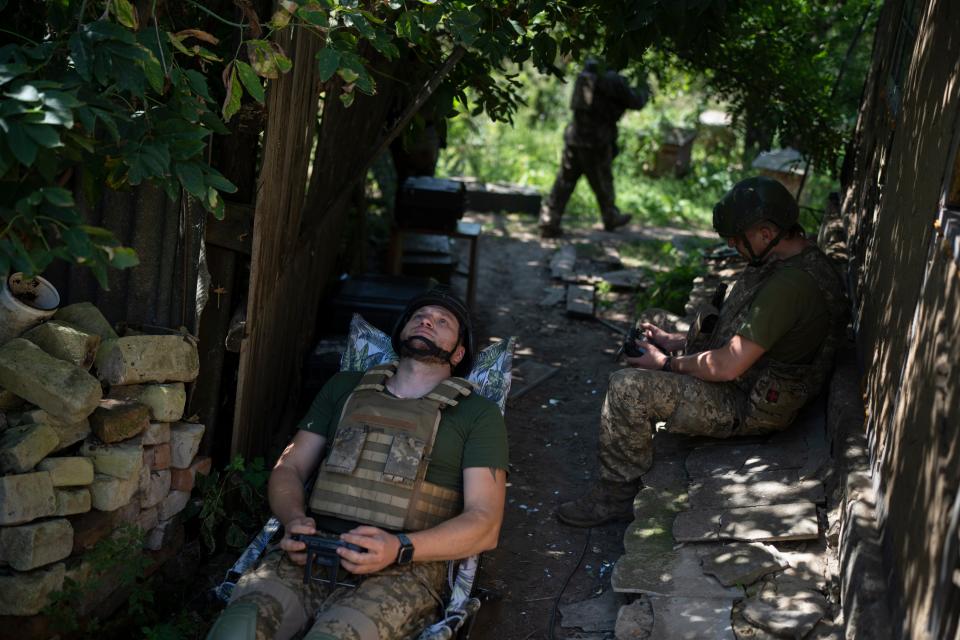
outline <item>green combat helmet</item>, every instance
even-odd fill
[[[799,217],[799,208],[797,202],[784,185],[776,180],[763,176],[757,176],[742,180],[733,186],[713,208],[713,226],[717,233],[723,238],[740,238],[745,244],[754,264],[760,263],[770,250],[780,241],[784,234],[796,225]],[[780,232],[758,256],[754,254],[752,247],[746,238],[745,231],[754,225],[764,221],[772,222],[779,227]]]

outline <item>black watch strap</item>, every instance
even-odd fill
[[[672,356],[667,355],[666,359],[661,369],[663,371],[672,372]]]
[[[408,536],[403,533],[397,533],[396,535],[401,545],[395,562],[398,565],[406,565],[412,563],[414,552],[414,546]]]

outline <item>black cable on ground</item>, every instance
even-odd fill
[[[554,601],[550,619],[548,636],[549,640],[555,640],[554,632],[560,599],[567,588],[573,576],[580,566],[583,560],[591,538],[592,528],[587,531],[583,547],[576,564],[566,578],[562,586],[560,591]]]

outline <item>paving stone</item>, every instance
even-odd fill
[[[148,532],[159,524],[158,507],[152,507],[150,508],[141,510],[137,520],[138,527],[144,532]]]
[[[738,588],[721,585],[715,578],[705,575],[701,567],[701,558],[698,548],[688,545],[674,551],[664,552],[660,549],[652,548],[647,552],[639,550],[626,554],[617,560],[611,580],[615,590],[619,592],[636,593],[645,593],[652,596],[678,596],[694,598],[731,600],[743,597],[743,591]]]
[[[650,487],[645,487],[638,492],[633,505],[635,517],[624,534],[624,546],[627,553],[638,550],[648,553],[653,547],[665,553],[673,550],[674,542],[669,529],[676,514],[687,507],[685,491],[663,490]]]
[[[102,340],[116,339],[119,337],[110,324],[96,306],[89,302],[81,302],[60,308],[54,315],[54,319],[63,321],[90,333],[100,336]]]
[[[550,263],[551,277],[555,279],[560,279],[566,281],[570,279],[575,279],[575,275],[573,271],[576,260],[576,247],[571,244],[564,244],[557,250],[551,258]]]
[[[208,475],[212,467],[212,458],[204,456],[197,456],[188,469],[183,469],[171,468],[171,489],[179,491],[184,491],[189,493],[195,485],[196,474]]]
[[[25,333],[22,337],[32,342],[54,357],[71,363],[85,370],[89,370],[93,363],[101,341],[100,336],[86,332],[73,325],[57,320],[52,320],[41,324]]]
[[[615,640],[649,640],[653,626],[653,613],[651,604],[648,598],[642,597],[629,604],[621,607],[618,613],[615,626]]]
[[[136,438],[117,444],[105,444],[94,438],[86,439],[80,449],[81,454],[92,459],[96,472],[124,479],[137,477],[143,465],[143,448],[140,441]]]
[[[710,549],[703,557],[702,571],[717,578],[721,584],[727,586],[752,584],[765,575],[785,569],[787,565],[779,559],[775,549],[759,543],[749,544],[734,543]]]
[[[56,510],[56,500],[49,472],[37,472],[23,474],[9,475],[0,477],[0,525],[13,525],[26,523],[32,520],[53,515]]]
[[[171,465],[171,444],[159,444],[156,445],[144,447],[144,466],[149,468],[154,471],[169,469]]]
[[[143,335],[141,336],[129,336],[107,341],[98,353],[96,360],[97,373],[101,380],[111,385],[124,385],[155,382],[192,382],[199,374],[199,358],[196,346],[180,335]]]
[[[732,611],[731,620],[731,625],[737,640],[781,640],[781,637],[773,634],[760,627],[755,626],[745,619],[742,613],[742,610],[745,603],[742,601],[735,604]]]
[[[63,457],[46,458],[37,465],[37,471],[45,471],[49,473],[54,487],[71,487],[86,486],[92,484],[94,476],[94,465],[90,458],[81,456],[67,456]]]
[[[660,640],[736,640],[731,625],[731,617],[732,601],[674,597],[650,597],[654,621],[651,637]]]
[[[683,462],[679,460],[658,459],[655,455],[653,467],[646,473],[642,475],[642,483],[644,487],[667,490],[685,491],[687,486],[687,475]]]
[[[625,270],[610,271],[606,272],[601,275],[602,279],[610,285],[612,289],[631,291],[648,286],[650,282],[650,278],[641,269],[623,269]]]
[[[752,598],[745,601],[742,611],[743,617],[752,624],[777,635],[794,638],[804,638],[827,612],[827,604],[825,598],[820,593],[812,592],[794,597]]]
[[[186,506],[190,498],[190,492],[172,490],[158,505],[158,516],[161,521],[169,520],[182,511]]]
[[[805,462],[806,452],[798,456],[798,451],[785,447],[778,447],[765,444],[753,443],[749,444],[720,444],[697,448],[686,458],[686,469],[691,479],[718,475],[731,472],[749,474],[778,469],[799,469]]]
[[[815,504],[808,502],[729,509],[711,509],[691,510],[678,514],[673,524],[673,535],[678,542],[704,542],[720,540],[735,540],[752,542],[775,542],[816,539],[820,536]]]
[[[180,422],[171,425],[171,466],[178,468],[188,468],[191,464],[198,451],[204,431],[204,426],[199,424]]]
[[[44,424],[29,424],[5,429],[0,434],[0,473],[24,473],[30,470],[46,456],[57,448],[59,440],[52,428]]]
[[[714,476],[696,478],[690,482],[689,495],[691,508],[695,509],[748,507],[753,506],[790,503],[804,500],[822,504],[825,500],[823,483],[818,480],[800,480],[796,469],[777,469],[750,474],[729,472]]]
[[[0,559],[18,571],[28,571],[63,559],[70,555],[73,544],[73,531],[69,521],[62,518],[18,526],[0,528]]]
[[[111,444],[130,439],[142,433],[150,425],[150,410],[146,405],[133,401],[110,399],[104,399],[89,417],[90,425],[94,433],[103,443]]]
[[[49,598],[51,594],[62,589],[64,580],[65,568],[64,563],[57,563],[30,572],[7,574],[0,574],[0,615],[29,616],[39,613],[49,602]]]
[[[718,541],[722,511],[718,510],[690,510],[678,514],[673,522],[672,528],[673,538],[678,542]]]
[[[65,489],[55,488],[54,492],[56,499],[56,510],[54,515],[61,517],[89,512],[92,507],[92,501],[90,490],[86,487]]]
[[[593,317],[594,313],[595,292],[593,285],[579,285],[571,284],[567,286],[567,293],[566,312],[568,316],[579,317]]]
[[[816,506],[808,501],[795,503],[731,509],[723,513],[721,519],[720,538],[764,542],[818,539],[819,529]]]
[[[142,443],[145,445],[168,444],[170,441],[170,423],[162,423],[152,422],[142,435]]]
[[[149,407],[150,415],[150,420],[156,423],[166,423],[178,421],[182,419],[186,401],[186,393],[184,384],[180,381],[175,383],[118,386],[111,388],[108,398],[138,402]]]
[[[146,508],[157,506],[167,495],[170,491],[171,483],[171,470],[150,471],[146,466],[141,473],[140,486],[140,503],[142,508]]]
[[[577,602],[568,603],[559,607],[561,615],[561,626],[565,628],[577,628],[587,631],[612,631],[615,627],[619,610],[622,604],[622,598],[611,590],[607,590],[602,595]]]
[[[0,386],[45,410],[65,423],[76,423],[86,418],[96,407],[102,396],[102,390],[98,381],[85,370],[73,364],[51,356],[28,340],[17,338],[0,346]]]
[[[139,477],[135,475],[131,478],[126,479],[104,474],[97,473],[90,489],[93,508],[102,511],[115,511],[131,501],[139,486]]]

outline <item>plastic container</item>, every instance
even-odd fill
[[[56,288],[47,280],[38,276],[31,280],[18,271],[5,280],[0,288],[0,345],[19,336],[52,316],[60,304],[60,295]]]

